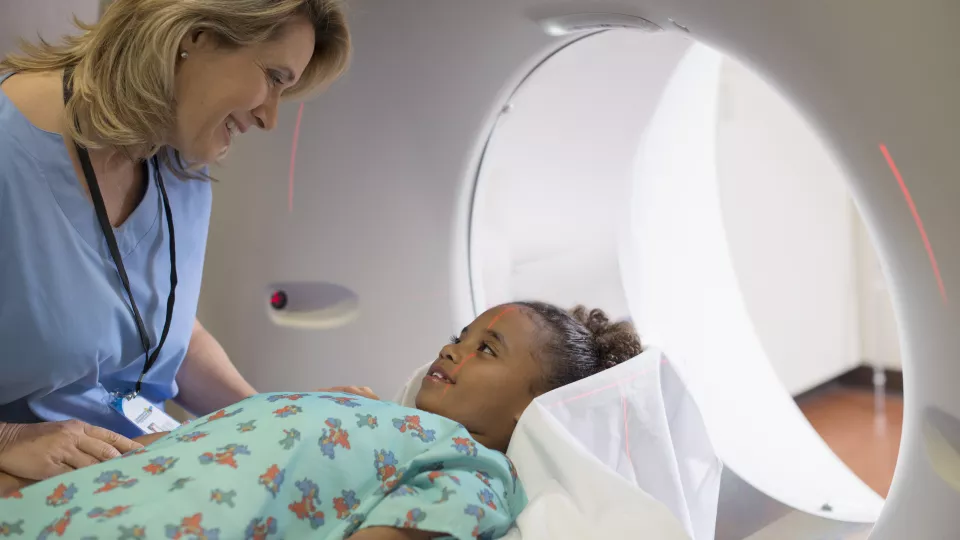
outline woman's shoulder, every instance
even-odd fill
[[[0,113],[5,121],[12,120],[17,124],[24,124],[38,130],[54,133],[59,130],[63,111],[62,90],[59,74],[52,72],[25,73],[14,76],[8,74],[0,76]]]
[[[32,159],[32,155],[27,152],[25,147],[29,145],[33,138],[30,132],[31,126],[22,115],[15,105],[7,98],[5,93],[0,90],[0,159],[0,170],[6,169],[18,159],[28,158]]]
[[[38,161],[36,156],[42,149],[35,148],[35,134],[31,133],[21,118],[17,118],[10,113],[7,100],[0,99],[0,201],[4,199],[4,194],[11,189],[27,187],[36,183],[27,183],[16,180],[34,176],[39,167]]]

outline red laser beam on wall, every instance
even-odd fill
[[[293,136],[288,185],[288,212],[292,214],[293,208],[294,188],[294,184],[298,143],[304,109],[304,103],[300,103]]]
[[[891,154],[886,146],[881,143],[879,147],[900,187],[909,208],[911,212],[924,244],[944,304],[948,304],[948,298],[945,287],[933,249],[921,218],[912,197],[900,172]]]

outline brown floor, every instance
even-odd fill
[[[886,497],[890,486],[898,454],[902,426],[903,400],[901,396],[887,395],[885,400],[886,420],[874,413],[874,394],[870,391],[836,386],[821,390],[798,399],[798,405],[816,430],[840,459],[869,486],[882,496]]]

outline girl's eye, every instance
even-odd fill
[[[279,73],[275,72],[270,72],[268,75],[272,84],[278,86],[283,84],[283,77]]]
[[[485,349],[490,355],[496,356],[495,352],[493,350],[487,343],[483,343],[479,349],[482,353]]]
[[[450,338],[450,343],[453,344],[459,344],[460,342],[460,340],[458,336],[452,335]]]

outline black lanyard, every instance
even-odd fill
[[[117,269],[120,278],[128,296],[146,358],[144,366],[136,384],[134,392],[126,397],[136,396],[140,393],[143,380],[149,370],[157,360],[168,335],[172,320],[177,282],[175,236],[171,209],[160,171],[159,161],[155,155],[152,159],[153,167],[155,171],[155,181],[160,192],[165,213],[169,235],[170,279],[170,289],[167,302],[165,321],[157,347],[151,353],[148,334],[133,295],[114,233],[105,206],[96,175],[91,163],[87,149],[75,143],[80,162],[100,226]],[[73,67],[67,67],[64,71],[63,87],[64,93],[64,103],[68,102],[72,95],[72,81]],[[143,162],[144,176],[149,182],[149,166]]]

